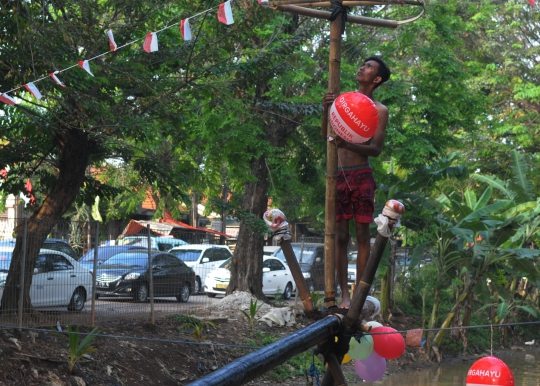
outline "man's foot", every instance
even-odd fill
[[[347,299],[343,299],[342,303],[338,306],[338,308],[349,309],[350,305],[350,300],[348,297]]]

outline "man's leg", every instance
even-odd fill
[[[348,278],[348,262],[347,253],[349,241],[349,220],[342,220],[340,221],[336,221],[336,226],[335,230],[336,234],[335,253],[335,261],[338,283],[340,285],[342,293],[342,302],[339,308],[349,308],[350,304],[350,297],[347,280]]]
[[[358,288],[359,283],[363,273],[365,269],[369,258],[371,245],[370,242],[369,223],[362,223],[356,222],[356,234],[358,246],[357,264],[356,281],[356,287]]]

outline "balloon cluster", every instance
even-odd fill
[[[358,342],[355,338],[351,339],[349,351],[347,355],[354,360],[354,367],[359,377],[368,382],[374,382],[382,378],[386,370],[386,359],[395,359],[402,355],[405,350],[405,341],[402,335],[394,329],[390,327],[386,327],[374,321],[366,323],[372,327],[370,335],[363,335]]]

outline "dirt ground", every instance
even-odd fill
[[[11,329],[0,330],[0,385],[54,385],[185,385],[205,375],[237,358],[253,351],[249,346],[269,337],[281,339],[305,327],[310,323],[299,309],[296,314],[265,304],[257,314],[259,318],[272,310],[290,321],[280,327],[275,321],[270,323],[259,320],[255,322],[253,332],[240,309],[249,310],[249,295],[245,293],[236,293],[225,298],[196,316],[199,320],[213,322],[216,326],[206,325],[203,331],[202,344],[198,344],[192,327],[178,328],[188,320],[179,315],[161,318],[153,325],[144,320],[115,320],[99,327],[99,333],[109,337],[98,336],[90,343],[96,350],[81,357],[70,373],[67,363],[69,356],[68,336],[52,332],[50,325],[38,330],[25,330],[21,332]],[[404,370],[417,369],[437,365],[429,360],[421,347],[406,347],[406,351],[400,358],[387,361],[387,374],[393,374]],[[255,385],[268,384],[291,385],[306,385],[306,379],[301,369],[287,363],[282,365],[290,377],[285,380],[276,381],[276,375],[268,373],[249,383]],[[419,327],[418,321],[405,316],[391,318],[389,325],[400,331]],[[350,362],[342,365],[347,382],[353,383],[360,380],[354,370],[354,365]],[[81,332],[90,332],[91,328],[87,326],[79,326]],[[65,331],[68,326],[60,326]]]

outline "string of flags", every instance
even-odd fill
[[[88,73],[89,75],[94,76],[91,70],[90,63],[91,61],[107,54],[113,52],[142,40],[142,38],[134,40],[119,47],[115,41],[112,29],[108,29],[107,34],[109,42],[110,51],[98,55],[90,59],[78,61],[78,63],[64,69],[54,71],[45,76],[12,89],[3,93],[0,91],[0,102],[13,106],[17,104],[16,100],[8,94],[23,88],[32,94],[36,100],[42,99],[42,94],[34,83],[50,78],[57,84],[62,87],[67,87],[56,75],[75,67],[79,67]],[[191,28],[188,20],[206,13],[216,8],[214,7],[182,20],[178,23],[167,26],[160,30],[146,34],[142,47],[145,52],[150,53],[158,51],[158,38],[157,33],[161,32],[179,24],[179,31],[184,41],[188,41],[192,39]],[[228,0],[218,5],[217,17],[218,21],[229,26],[234,23],[234,19],[231,4],[231,0]],[[258,0],[259,3],[263,2],[267,2],[267,0]]]

